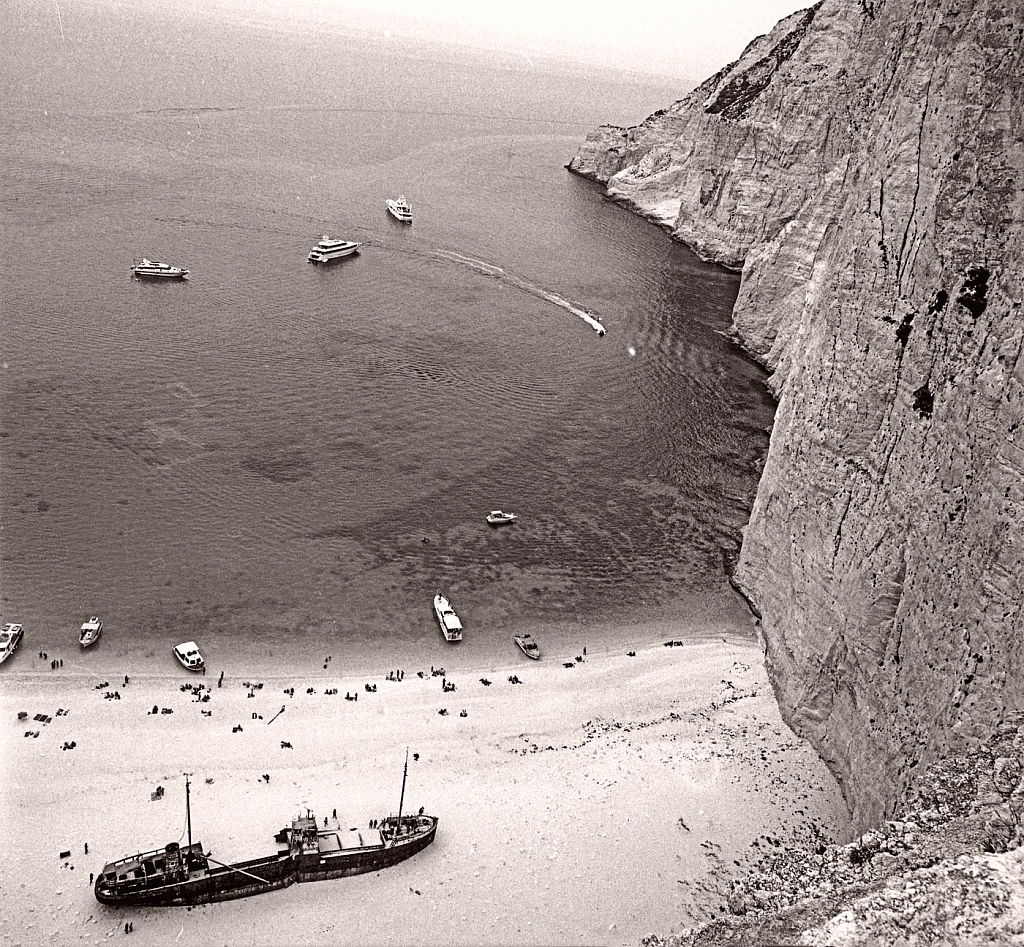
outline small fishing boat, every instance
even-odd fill
[[[23,628],[22,624],[6,623],[0,631],[0,665],[15,653],[23,638]]]
[[[103,623],[98,617],[93,616],[81,626],[79,642],[81,647],[89,647],[97,641],[102,633]]]
[[[308,262],[316,264],[325,263],[355,254],[362,244],[353,241],[333,239],[324,234],[314,249],[309,254],[307,258]]]
[[[204,659],[199,651],[197,644],[193,641],[189,641],[178,645],[173,650],[176,657],[185,668],[192,671],[203,671],[205,667]]]
[[[501,525],[513,522],[518,518],[517,514],[500,510],[493,510],[486,517],[487,522],[492,525]]]
[[[527,657],[536,660],[540,659],[541,653],[538,645],[529,633],[525,633],[514,636],[515,642]]]
[[[388,199],[386,203],[389,212],[398,220],[404,223],[412,223],[413,217],[411,207],[403,194],[397,199]]]
[[[434,598],[434,609],[442,632],[446,640],[450,642],[462,641],[462,624],[452,607],[448,599],[438,591]]]
[[[187,277],[189,270],[157,261],[152,261],[145,258],[131,266],[131,271],[135,277],[174,279],[182,279]]]
[[[364,824],[343,830],[338,820],[320,826],[313,812],[307,809],[276,835],[277,853],[233,864],[224,864],[205,852],[201,842],[193,842],[188,778],[185,784],[188,843],[186,848],[173,841],[161,849],[129,856],[106,864],[94,883],[94,895],[101,903],[119,906],[182,906],[229,900],[260,894],[297,884],[379,871],[406,859],[433,843],[439,819],[432,815],[402,815],[407,772],[406,758],[398,815],[370,821],[374,828],[368,829]]]

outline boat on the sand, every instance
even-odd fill
[[[320,826],[314,813],[307,809],[276,835],[277,853],[233,864],[225,864],[212,857],[201,842],[193,842],[188,781],[186,776],[186,811],[188,842],[184,847],[172,841],[163,848],[126,857],[106,864],[94,882],[94,895],[101,903],[118,906],[184,906],[248,897],[300,883],[319,881],[381,870],[409,858],[433,842],[439,819],[432,815],[402,815],[408,759],[406,762],[398,814],[373,822],[374,828],[345,828],[335,819]]]

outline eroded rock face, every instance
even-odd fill
[[[744,345],[771,368],[779,406],[770,450],[735,577],[761,616],[769,670],[785,717],[810,740],[840,779],[857,821],[866,826],[891,811],[921,762],[993,730],[1008,709],[1021,706],[1024,663],[1024,246],[1024,7],[985,0],[825,0],[753,42],[738,62],[635,130],[600,129],[581,149],[570,168],[607,182],[608,193],[664,226],[709,259],[744,267],[733,323]]]

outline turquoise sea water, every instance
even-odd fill
[[[723,338],[739,277],[709,266],[563,169],[589,129],[600,122],[634,123],[688,90],[653,80],[507,57],[187,18],[168,31],[123,8],[62,4],[58,31],[51,11],[16,3],[2,77],[9,92],[9,132],[0,144],[3,370],[0,379],[0,605],[3,620],[24,622],[27,644],[9,667],[42,668],[40,649],[101,673],[107,668],[174,667],[170,646],[195,637],[214,669],[300,655],[420,658],[424,664],[503,656],[517,628],[532,630],[554,655],[596,635],[615,646],[635,638],[635,626],[690,628],[742,621],[743,611],[722,573],[722,549],[734,547],[751,502],[773,410],[759,370]],[[450,595],[467,629],[458,653],[441,642],[430,605],[438,587]],[[322,233],[363,242],[360,256],[318,269],[305,256]],[[129,264],[144,255],[190,268],[187,283],[154,284],[131,279]],[[106,622],[101,644],[77,656],[77,627],[93,613]],[[385,214],[385,199],[406,194],[416,221],[404,227]],[[498,506],[519,513],[517,524],[493,530],[483,517]],[[602,338],[576,312],[591,314],[608,330]]]

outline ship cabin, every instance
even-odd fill
[[[290,850],[293,856],[314,854],[318,855],[320,850],[318,829],[316,817],[308,808],[305,816],[298,816],[292,822],[292,826],[289,838],[290,842]]]
[[[291,856],[304,864],[309,864],[310,857],[317,863],[361,851],[365,852],[383,849],[385,840],[382,824],[375,828],[360,827],[343,830],[336,818],[329,827],[326,819],[322,826],[318,825],[315,814],[308,810],[293,820],[290,829],[282,829],[276,838],[279,843],[286,845]]]
[[[127,857],[105,865],[101,875],[102,882],[109,890],[121,893],[185,880],[194,872],[206,870],[209,866],[202,850],[202,842],[197,842],[184,848],[173,842],[163,849]]]

